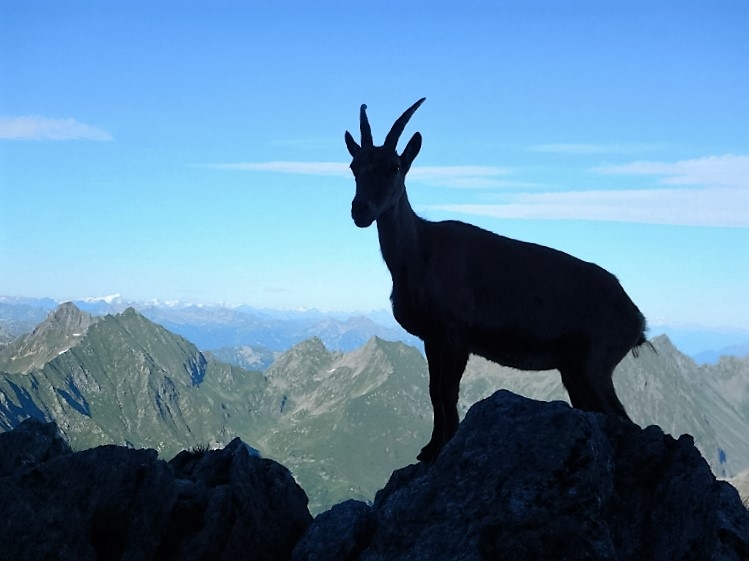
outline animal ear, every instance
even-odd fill
[[[345,133],[345,140],[348,150],[353,158],[356,154],[362,149],[356,142],[347,130]]]
[[[422,135],[417,131],[408,142],[401,156],[401,168],[405,174],[410,168],[413,161],[420,151],[422,143]]]

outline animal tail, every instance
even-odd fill
[[[652,342],[647,339],[646,333],[648,329],[644,316],[640,312],[640,316],[642,324],[641,332],[639,338],[633,347],[632,352],[633,356],[638,357],[642,346],[647,345],[653,352],[657,354],[657,351]]]

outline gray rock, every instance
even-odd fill
[[[138,450],[110,445],[74,453],[61,440],[54,425],[28,421],[13,431],[0,435],[0,559],[17,561],[56,560],[97,561],[114,559],[127,561],[154,560],[289,560],[292,549],[311,521],[306,496],[283,465],[252,455],[250,448],[237,438],[222,450],[181,453],[170,464],[158,459],[155,450]]]
[[[13,476],[0,478],[0,535],[1,553],[6,559],[21,560],[55,559],[77,561],[108,559],[138,560],[153,558],[169,518],[177,494],[174,477],[165,462],[158,460],[154,450],[135,450],[114,446],[103,446],[90,450],[57,456]]]
[[[307,508],[307,497],[286,468],[271,460],[261,458],[238,438],[221,450],[181,453],[170,462],[179,483],[177,501],[159,559],[179,561],[214,559],[228,560],[245,559],[273,561],[290,558],[292,549],[311,522],[312,518]]]
[[[366,503],[355,500],[348,500],[335,506],[316,517],[314,524],[304,535],[301,541],[294,550],[293,560],[320,561],[328,561],[354,559],[368,545],[376,526],[373,510]],[[336,538],[331,540],[331,535]]]
[[[334,511],[318,516],[294,551],[294,561],[457,560],[659,560],[685,559],[742,560],[749,558],[749,515],[733,487],[717,480],[687,435],[676,440],[656,427],[643,429],[618,419],[576,410],[560,402],[536,402],[502,390],[471,408],[457,433],[432,465],[418,464],[396,471],[366,513],[361,506],[350,510],[349,527]],[[351,530],[364,525],[368,531]]]
[[[30,416],[13,430],[8,432],[0,433],[0,477],[5,477],[39,464],[55,456],[72,453],[69,446],[60,435],[54,422],[46,423]]]

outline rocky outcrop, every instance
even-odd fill
[[[749,469],[740,473],[735,477],[731,478],[727,480],[730,484],[736,488],[741,498],[743,503],[749,508]]]
[[[749,515],[733,487],[716,479],[688,436],[675,439],[653,426],[643,429],[617,419],[575,410],[560,402],[541,403],[501,391],[471,408],[457,434],[432,465],[413,465],[395,472],[372,506],[356,501],[345,502],[318,516],[294,551],[294,561],[475,560],[668,560],[679,559],[744,560],[749,558]]]
[[[223,560],[246,559],[275,561],[289,558],[292,548],[311,521],[306,496],[283,466],[258,456],[237,438],[222,450],[184,452],[169,463],[159,460],[154,450],[138,450],[109,445],[74,453],[59,437],[54,426],[30,419],[13,431],[0,435],[0,559],[27,560],[57,559],[62,560]]]
[[[396,471],[371,505],[354,499],[337,505],[311,521],[306,496],[283,466],[263,458],[237,438],[220,451],[183,451],[167,464],[152,451],[106,446],[73,453],[52,425],[29,419],[12,431],[0,435],[0,560],[235,560],[354,561],[593,560],[642,561],[690,560],[735,561],[749,559],[749,514],[732,486],[715,478],[688,435],[675,439],[653,426],[643,429],[619,419],[578,411],[561,402],[536,402],[502,390],[471,408],[457,433],[432,465],[416,464]]]
[[[222,450],[206,452],[182,452],[169,463],[175,474],[178,490],[176,503],[156,559],[167,561],[238,560],[247,559],[269,561],[288,559],[295,544],[312,520],[307,507],[307,496],[295,482],[286,468],[274,461],[260,458],[255,451],[238,439],[234,440]]]

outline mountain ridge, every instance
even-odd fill
[[[421,347],[421,342],[398,326],[389,310],[366,312],[325,312],[313,309],[301,310],[278,310],[259,308],[246,305],[230,306],[223,304],[192,304],[184,302],[155,300],[140,302],[129,300],[117,295],[72,300],[80,309],[95,316],[122,312],[130,306],[151,319],[188,339],[205,352],[237,347],[250,347],[262,354],[284,351],[298,342],[315,335],[320,336],[329,348],[346,351],[356,349],[374,336],[389,340],[399,340],[411,346]],[[749,328],[687,327],[659,325],[650,327],[654,337],[665,332],[680,350],[700,363],[716,363],[722,354],[744,358],[749,354]],[[19,335],[32,331],[59,303],[51,298],[36,298],[0,296],[0,347]],[[255,366],[242,361],[241,355],[232,362],[241,366]],[[261,367],[269,365],[268,359],[258,363]],[[226,350],[223,355],[230,358],[233,352]]]
[[[75,449],[108,443],[154,448],[167,455],[189,447],[221,447],[237,436],[290,468],[309,493],[313,510],[318,510],[350,497],[368,501],[393,470],[413,461],[421,445],[428,440],[431,422],[426,363],[419,349],[374,337],[353,352],[329,350],[320,338],[306,339],[278,356],[264,374],[215,361],[188,341],[130,308],[118,314],[94,318],[84,334],[62,353],[41,349],[48,362],[24,373],[0,374],[0,429],[8,430],[27,416],[56,421]],[[617,389],[633,419],[642,425],[659,424],[670,434],[692,433],[715,474],[728,478],[749,467],[749,455],[744,436],[749,430],[749,360],[728,359],[720,365],[699,365],[678,351],[665,336],[652,339],[657,352],[643,351],[638,358],[626,357],[614,377]],[[567,399],[556,372],[520,373],[472,356],[461,387],[460,411],[502,388],[543,401]],[[68,328],[75,330],[82,324],[71,321]],[[54,335],[50,348],[58,349]]]
[[[49,313],[46,319],[41,323],[30,333],[19,337],[10,342],[5,348],[0,349],[0,371],[15,373],[25,373],[35,368],[39,368],[54,357],[66,351],[85,335],[90,325],[96,321],[88,314],[78,309],[74,304],[68,302],[62,304]]]
[[[23,372],[7,373],[0,380],[0,425],[7,429],[28,415],[55,421],[75,448],[108,443],[137,445],[172,451],[209,441],[212,434],[222,434],[220,423],[202,421],[198,413],[210,408],[211,400],[206,394],[195,390],[203,381],[209,369],[228,370],[228,366],[212,365],[196,347],[183,338],[170,333],[130,308],[121,314],[104,316],[92,322],[87,331],[62,353],[43,352],[48,359],[43,366]]]
[[[222,449],[182,451],[167,463],[153,450],[105,446],[74,452],[60,437],[55,424],[28,419],[12,431],[0,434],[0,468],[0,542],[7,559],[105,559],[205,561],[248,558],[278,561],[443,561],[594,559],[670,561],[676,559],[745,560],[749,554],[749,513],[734,487],[716,479],[688,435],[674,439],[654,426],[643,429],[620,418],[581,411],[559,402],[544,403],[501,390],[472,406],[460,428],[433,464],[412,464],[394,471],[371,503],[347,499],[312,519],[306,494],[284,465],[261,457],[238,437]]]

